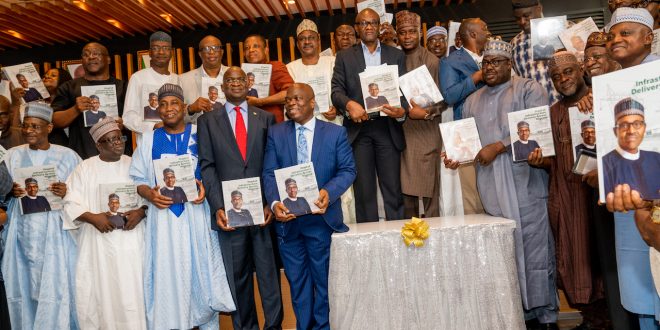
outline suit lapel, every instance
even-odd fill
[[[222,134],[224,138],[228,143],[228,146],[230,146],[231,151],[237,159],[243,160],[239,150],[226,110],[225,110],[224,106],[210,113],[215,113],[214,117],[217,123],[220,130],[219,134]]]
[[[359,41],[358,44],[354,46],[355,56],[356,59],[357,57],[358,65],[358,72],[363,72],[366,67],[366,63],[365,61],[361,43]]]
[[[287,128],[288,133],[286,137],[287,141],[286,145],[289,146],[289,156],[292,161],[292,165],[297,165],[297,151],[296,134],[294,122],[293,120],[292,120],[287,121],[288,130]]]
[[[318,159],[320,147],[316,147],[321,145],[321,140],[322,136],[324,136],[322,131],[325,127],[322,125],[320,120],[316,120],[315,128],[313,137],[311,161],[314,163],[316,163]]]
[[[257,125],[258,123],[258,112],[251,109],[251,106],[248,106],[247,113],[248,122],[247,133],[247,146],[246,163],[248,162],[253,150],[256,139],[257,134],[255,133],[258,129]]]

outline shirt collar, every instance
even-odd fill
[[[373,52],[375,53],[371,53],[365,44],[361,41],[360,42],[362,49],[364,53],[372,54],[380,53],[381,51],[381,44],[379,40],[377,40],[377,46],[375,51]]]
[[[313,133],[315,129],[316,122],[316,118],[315,117],[311,117],[313,118],[303,125],[298,124],[300,123],[295,123],[295,127],[296,131],[302,126],[306,128],[308,130]]]
[[[631,160],[638,160],[640,156],[640,154],[639,149],[637,153],[630,153],[622,149],[621,149],[619,145],[616,146],[616,150],[624,159]]]
[[[224,105],[225,108],[228,114],[230,114],[234,112],[234,108],[237,106],[227,101]],[[241,109],[241,112],[247,112],[247,109],[248,105],[246,101],[244,101],[238,105]]]
[[[584,146],[589,149],[594,149],[595,147],[595,145],[589,145],[585,143],[583,143]]]
[[[464,47],[462,48],[474,59],[477,64],[480,64],[481,63],[483,58],[483,54],[480,56],[475,53]]]
[[[526,145],[527,144],[529,143],[529,140],[525,141],[521,140],[518,141],[521,142],[521,143]]]
[[[222,64],[220,70],[217,77],[213,78],[209,76],[203,66],[202,64],[200,67],[201,75],[202,77],[215,79],[219,79],[222,77],[224,69],[224,67]]]

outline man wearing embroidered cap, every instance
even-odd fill
[[[588,37],[584,52],[584,65],[588,76],[592,78],[603,74],[615,71],[621,68],[621,65],[619,64],[611,58],[607,51],[608,34],[603,32],[593,32]]]
[[[185,116],[183,89],[177,85],[167,83],[158,88],[159,112],[163,127],[144,133],[132,160],[129,173],[136,185],[138,194],[149,202],[145,230],[145,308],[147,312],[147,328],[152,329],[188,329],[218,324],[218,311],[229,312],[235,309],[229,288],[217,235],[212,234],[210,226],[211,222],[204,186],[201,181],[200,167],[198,159],[197,125],[183,121]],[[168,157],[186,155],[191,158],[199,193],[196,200],[175,204],[172,198],[161,195],[157,183],[153,160]],[[184,267],[180,265],[196,265],[196,267]],[[181,238],[173,240],[169,237]]]
[[[33,178],[29,178],[25,180],[25,187],[26,195],[21,198],[21,210],[24,215],[34,213],[51,211],[50,205],[47,199],[43,196],[38,196],[39,188],[38,181]]]
[[[531,20],[543,17],[543,9],[540,0],[512,0],[513,15],[518,26],[523,30],[510,41],[513,47],[513,61],[512,65],[516,74],[524,78],[532,79],[538,82],[544,87],[549,98],[548,99],[547,105],[552,105],[559,99],[559,95],[554,88],[548,71],[547,60],[533,61],[533,48],[531,42]]]
[[[78,328],[75,312],[72,266],[76,259],[76,248],[74,238],[63,228],[62,213],[60,209],[43,212],[21,215],[19,198],[27,193],[21,184],[14,182],[8,213],[10,217],[5,229],[7,233],[2,262],[2,273],[4,278],[11,322],[14,329],[63,329]],[[53,129],[52,121],[53,109],[45,103],[28,103],[21,129],[26,144],[11,148],[5,157],[5,162],[11,176],[16,178],[18,169],[39,166],[55,166],[56,182],[50,185],[49,189],[55,196],[65,197],[68,187],[64,182],[81,159],[72,149],[48,143],[48,135]]]
[[[613,14],[611,20],[604,30],[608,33],[607,47],[610,56],[620,64],[625,69],[633,66],[658,60],[660,57],[651,54],[651,47],[654,39],[653,32],[654,19],[646,9],[640,8],[635,8],[623,7],[616,10]]]
[[[139,144],[142,134],[149,132],[157,128],[162,127],[163,122],[145,120],[144,115],[144,107],[148,105],[149,93],[157,90],[166,83],[174,84],[178,84],[179,80],[178,75],[169,71],[172,54],[172,37],[163,31],[157,31],[152,34],[149,39],[149,49],[150,63],[149,67],[144,68],[133,74],[130,78],[127,89],[125,103],[125,110],[122,117],[125,126],[129,129],[137,134]]]
[[[593,189],[589,184],[597,185],[597,170],[584,175],[573,174],[574,159],[570,125],[569,108],[588,94],[589,89],[584,80],[584,72],[576,56],[569,51],[562,51],[554,54],[549,61],[549,71],[556,90],[561,94],[562,98],[550,108],[551,127],[556,156],[544,159],[540,149],[532,153],[528,159],[530,165],[547,169],[550,176],[548,199],[548,213],[555,240],[557,265],[558,285],[564,292],[571,307],[580,310],[583,318],[582,328],[606,328],[609,323],[603,289],[603,278],[599,268],[592,266],[599,256],[598,252],[594,247],[594,220],[591,210]],[[594,133],[593,123],[589,120],[585,126],[590,125],[586,130]],[[585,135],[588,140],[595,144],[595,134]]]
[[[643,8],[647,9],[654,19],[654,30],[660,28],[660,1],[656,0],[608,0],[608,5],[610,13],[613,13],[616,9],[624,7],[639,8]]]
[[[254,298],[253,274],[256,274],[264,318],[264,329],[281,329],[283,314],[279,277],[280,271],[276,264],[272,224],[273,217],[270,207],[263,201],[265,221],[262,225],[254,226],[234,227],[226,215],[232,210],[232,205],[224,205],[222,181],[260,177],[263,167],[266,134],[275,123],[275,115],[247,104],[246,97],[248,85],[246,73],[240,67],[231,67],[226,70],[223,80],[222,88],[227,101],[223,106],[215,105],[216,110],[203,114],[198,121],[199,151],[202,177],[205,184],[211,217],[210,221],[211,227],[217,234],[212,234],[218,238],[228,278],[228,282],[237,310],[231,313],[232,322],[235,329],[258,329],[259,325]]]
[[[483,147],[475,158],[477,173],[477,185],[484,208],[488,214],[514,220],[517,224],[514,234],[516,247],[515,251],[519,282],[526,319],[537,319],[543,329],[556,329],[558,303],[556,299],[554,246],[547,213],[547,175],[544,169],[533,167],[526,163],[513,163],[509,146],[511,142],[507,113],[545,105],[547,101],[547,94],[541,85],[533,80],[511,75],[512,45],[500,40],[491,40],[486,43],[482,67],[484,80],[487,85],[469,96],[464,105],[463,118],[474,117]],[[460,163],[445,158],[445,166],[456,169]]]
[[[445,57],[447,49],[447,37],[448,33],[445,27],[439,26],[434,26],[427,30],[426,38],[426,48],[437,57],[441,59]]]
[[[426,108],[415,107],[410,110],[408,119],[403,125],[404,134],[407,142],[407,148],[402,152],[401,161],[401,186],[404,197],[404,218],[419,217],[419,200],[422,199],[425,217],[440,217],[439,186],[441,139],[438,127],[441,120],[440,113],[448,107],[444,102],[440,104],[428,104]],[[400,45],[405,54],[406,69],[410,71],[425,65],[430,72],[436,86],[438,85],[439,58],[420,44],[421,34],[421,20],[420,15],[404,10],[396,13],[396,29]]]
[[[581,136],[583,142],[576,146],[575,147],[575,152],[576,156],[581,150],[589,151],[595,153],[596,151],[595,123],[591,120],[586,120],[581,123]]]
[[[113,193],[109,196],[101,196],[101,187],[105,185],[132,185],[132,181],[128,173],[132,159],[124,154],[126,140],[117,123],[111,118],[107,117],[102,119],[90,128],[90,133],[99,151],[99,155],[87,159],[78,165],[67,180],[68,191],[65,197],[62,220],[64,229],[76,234],[78,241],[78,259],[76,265],[75,287],[76,301],[94,301],[94,304],[77,303],[77,317],[81,329],[96,328],[119,329],[146,329],[146,315],[144,303],[143,286],[144,224],[142,220],[146,214],[146,206],[128,210],[120,216],[116,213],[119,206],[119,196]],[[113,222],[113,218],[118,218],[121,227],[117,227]],[[143,205],[137,198],[132,203],[139,205]]]
[[[660,198],[659,186],[660,188],[660,178],[657,174],[657,170],[660,166],[660,153],[638,149],[646,133],[646,124],[644,120],[644,106],[633,98],[627,98],[620,101],[615,105],[614,112],[616,124],[614,131],[618,141],[617,147],[603,157],[603,171],[606,194],[614,191],[614,186],[625,183],[630,185],[631,189],[639,192],[643,199],[651,200]]]

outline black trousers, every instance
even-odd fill
[[[254,298],[253,271],[256,275],[265,319],[264,329],[280,329],[283,318],[283,309],[282,305],[279,269],[276,264],[276,252],[271,237],[272,225],[263,227],[255,226],[241,227],[232,232],[219,231],[218,233],[225,267],[231,292],[237,309],[231,314],[234,329],[243,329],[259,330],[259,326]]]
[[[385,118],[366,121],[362,127],[352,146],[357,170],[357,176],[353,186],[355,194],[356,218],[357,222],[378,222],[378,212],[376,183],[377,181],[383,197],[386,220],[398,220],[403,219],[404,213],[403,199],[400,180],[400,162],[401,152],[395,147],[391,137],[387,121]]]

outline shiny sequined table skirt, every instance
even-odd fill
[[[430,236],[420,248],[406,247],[400,235],[400,230],[405,221],[394,221],[374,223],[350,224],[350,231],[342,234],[336,233],[332,236],[329,279],[330,324],[332,329],[380,329],[435,329],[525,329],[516,269],[513,232],[516,224],[511,220],[483,215],[462,216],[425,219],[431,227]]]

